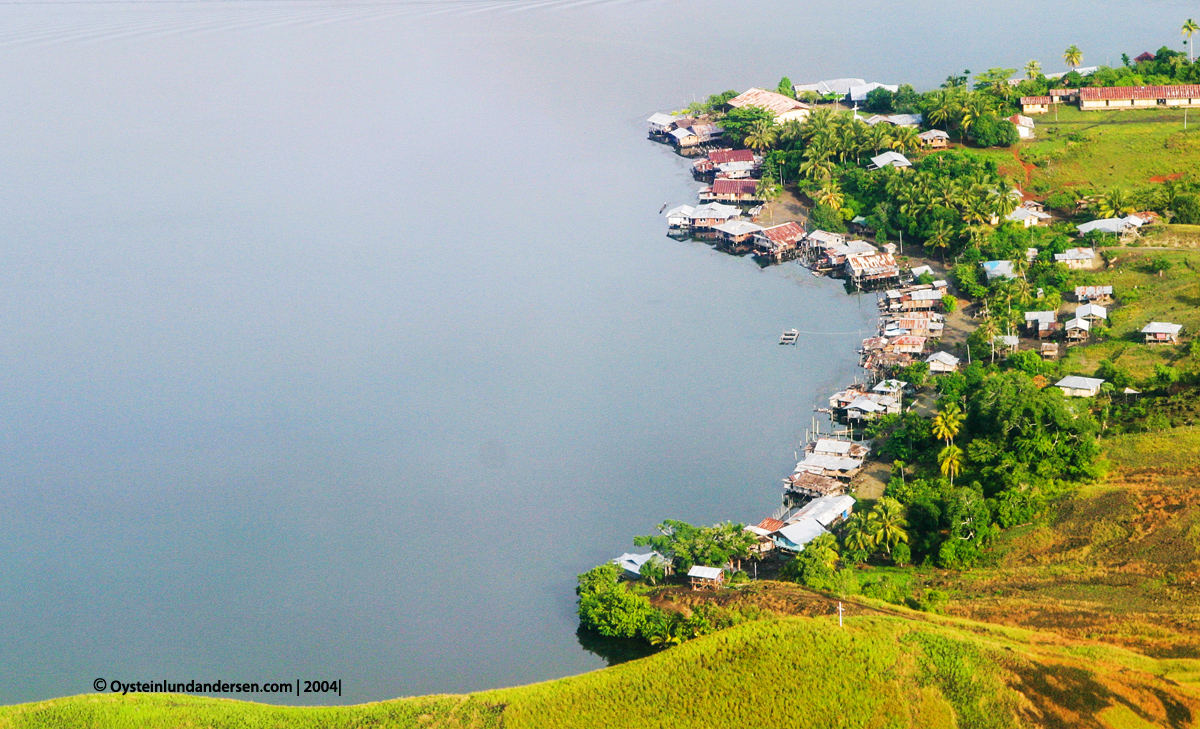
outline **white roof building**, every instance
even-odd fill
[[[1093,248],[1070,248],[1059,254],[1054,254],[1054,261],[1068,263],[1074,261],[1078,261],[1085,262],[1094,261],[1097,256],[1097,251]]]
[[[658,553],[653,551],[645,554],[639,554],[625,553],[612,561],[624,570],[627,575],[634,577],[639,577],[641,567],[655,557],[662,557]]]
[[[693,565],[688,572],[688,577],[692,577],[709,580],[718,580],[722,578],[723,572],[722,568],[697,565]]]
[[[1027,227],[1038,224],[1038,222],[1051,219],[1052,215],[1043,212],[1024,207],[1018,207],[1004,217],[1006,220],[1023,223]],[[1033,250],[1035,259],[1037,254],[1037,249],[1027,249],[1027,258],[1028,256],[1028,250]]]
[[[811,518],[807,518],[802,520],[790,523],[775,532],[775,542],[778,547],[794,551],[800,551],[806,545],[817,537],[828,532],[819,522]]]
[[[1092,397],[1099,393],[1100,387],[1105,381],[1102,379],[1077,376],[1068,376],[1055,383],[1056,387],[1060,388],[1066,397]]]
[[[1104,306],[1089,303],[1082,305],[1077,308],[1075,313],[1077,317],[1107,319],[1107,312]]]
[[[883,88],[895,94],[898,90],[898,85],[891,85],[874,82],[855,85],[849,88],[846,93],[851,101],[865,101],[867,96],[872,91],[881,88]]]
[[[693,219],[730,219],[738,217],[742,214],[742,210],[737,206],[713,202],[697,206],[693,209],[692,216]]]
[[[664,129],[670,126],[676,122],[677,118],[665,113],[656,113],[647,119],[647,122],[655,128]]]
[[[898,168],[911,167],[911,163],[904,155],[894,151],[889,151],[871,158],[871,169],[879,169],[888,166],[892,166]]]
[[[1142,334],[1157,334],[1178,335],[1181,331],[1183,327],[1179,324],[1156,322],[1151,322],[1140,330]]]
[[[731,237],[736,237],[753,234],[764,230],[762,226],[748,221],[738,220],[732,220],[713,226],[714,229]]]
[[[957,357],[947,352],[939,351],[928,356],[925,361],[931,364],[936,363],[950,367],[957,367],[961,360]]]
[[[1086,319],[1080,317],[1076,317],[1067,321],[1064,326],[1066,330],[1081,329],[1084,331],[1090,332],[1091,323]]]
[[[1143,225],[1147,222],[1136,216],[1131,215],[1123,218],[1116,218],[1100,219],[1077,225],[1077,230],[1081,236],[1094,231],[1119,235]]]
[[[840,96],[844,96],[850,92],[851,88],[865,84],[866,80],[859,78],[841,78],[837,79],[827,80],[809,84],[795,85],[794,89],[797,94],[802,92],[811,91],[822,95],[831,94],[836,94]]]
[[[995,279],[1000,278],[1015,279],[1016,275],[1011,261],[1004,260],[998,261],[988,261],[981,264],[986,277],[989,282]]]

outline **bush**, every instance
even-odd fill
[[[1176,197],[1172,204],[1170,209],[1174,213],[1173,222],[1184,224],[1200,224],[1200,198],[1195,194],[1181,194]]]
[[[867,93],[865,107],[867,111],[878,113],[889,113],[893,111],[894,95],[891,91],[885,88],[877,88]]]
[[[810,222],[817,228],[824,231],[841,233],[848,231],[844,219],[839,211],[827,205],[819,204],[812,209],[810,216]]]
[[[957,299],[953,296],[948,294],[941,297],[941,302],[943,309],[946,313],[952,313],[956,311],[957,307]]]
[[[896,545],[892,553],[892,557],[895,564],[901,567],[905,566],[911,562],[911,551],[908,545],[902,542]]]
[[[1056,192],[1047,197],[1045,203],[1046,206],[1064,213],[1073,213],[1076,206],[1076,201],[1073,195],[1065,192]]]
[[[1019,134],[1014,124],[1007,120],[1001,119],[994,114],[989,113],[978,118],[969,129],[968,136],[973,142],[982,147],[1009,147],[1019,142]]]

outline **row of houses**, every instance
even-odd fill
[[[1020,97],[1020,102],[1023,114],[1046,114],[1054,104],[1077,101],[1080,110],[1115,110],[1161,108],[1190,108],[1200,106],[1200,84],[1121,87],[1091,87],[1076,89],[1052,89],[1049,95]]]

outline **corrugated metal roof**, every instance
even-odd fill
[[[1027,96],[1019,98],[1022,105],[1047,105],[1053,102],[1052,96]]]
[[[713,580],[718,580],[722,578],[723,571],[719,568],[715,567],[710,567],[698,565],[693,565],[688,572],[688,576],[704,579]]]
[[[1170,334],[1177,335],[1182,329],[1182,325],[1178,324],[1158,322],[1151,322],[1144,327],[1139,331],[1146,334]]]
[[[752,150],[736,150],[728,149],[726,150],[716,150],[708,154],[708,160],[714,164],[722,164],[732,162],[754,162],[755,158]]]
[[[1102,379],[1077,376],[1068,376],[1055,383],[1056,387],[1064,388],[1089,390],[1097,388],[1106,381]]]
[[[1080,89],[1079,95],[1081,101],[1107,100],[1146,100],[1169,99],[1189,99],[1200,98],[1200,85],[1190,84],[1186,85],[1127,87],[1090,87]]]
[[[719,179],[714,181],[711,190],[712,194],[717,195],[730,195],[753,194],[756,192],[758,183],[754,180],[736,179]]]
[[[794,111],[811,109],[811,106],[784,95],[758,88],[752,88],[727,102],[731,106],[736,108],[751,107],[762,108],[772,112],[777,116]]]
[[[800,225],[794,222],[788,222],[783,224],[762,230],[760,234],[775,243],[787,245],[788,244],[793,244],[805,236],[805,231]]]
[[[1100,296],[1111,296],[1113,293],[1113,287],[1110,285],[1102,286],[1076,286],[1074,292],[1077,297],[1090,298]]]

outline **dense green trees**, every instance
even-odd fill
[[[730,562],[747,558],[751,548],[755,543],[754,535],[744,530],[744,525],[727,522],[707,527],[697,527],[682,521],[668,520],[657,526],[658,534],[634,537],[634,542],[636,546],[650,547],[669,560],[677,571],[685,572],[694,565],[722,566]]]

